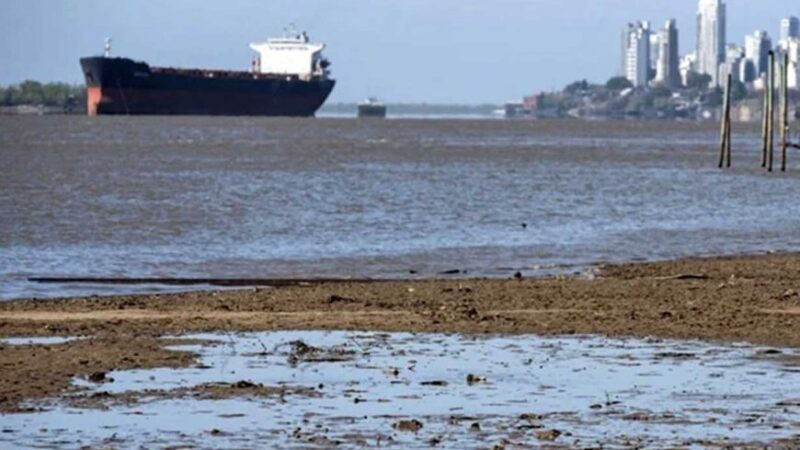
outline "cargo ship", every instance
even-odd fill
[[[336,83],[330,77],[329,62],[322,54],[325,44],[312,43],[304,32],[249,45],[258,55],[252,60],[250,71],[240,71],[154,67],[146,63],[122,57],[112,57],[110,39],[106,40],[104,56],[80,58],[80,64],[86,81],[88,115],[215,115],[238,116],[287,116],[306,117],[313,116],[329,96]]]

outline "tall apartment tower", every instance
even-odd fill
[[[627,37],[627,49],[625,53],[625,76],[634,86],[639,87],[647,86],[650,79],[650,36],[651,32],[649,22],[644,21],[629,25]]]
[[[621,33],[620,64],[619,75],[627,78],[628,56],[628,51],[630,44],[630,40],[631,32],[635,29],[635,25],[632,23],[627,23],[623,28]]]
[[[681,87],[681,83],[679,45],[679,37],[675,19],[671,19],[666,22],[664,27],[660,32],[658,59],[656,66],[656,82],[660,83],[670,88]]]
[[[699,0],[699,4],[697,16],[697,72],[711,76],[713,86],[718,86],[720,82],[719,77],[719,65],[725,61],[726,37],[726,7],[722,0]]]
[[[780,34],[778,46],[782,51],[789,51],[789,44],[792,39],[800,38],[800,20],[796,17],[789,17],[781,20],[780,29]]]
[[[767,32],[762,30],[759,30],[750,35],[745,36],[745,55],[746,59],[752,62],[754,70],[754,75],[756,78],[768,71],[768,54],[772,47],[772,42]]]
[[[785,41],[791,38],[796,37],[800,37],[800,20],[796,17],[790,17],[782,19],[780,29],[780,40]]]

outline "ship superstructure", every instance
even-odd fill
[[[253,43],[249,46],[260,55],[253,61],[253,71],[262,74],[274,74],[296,76],[301,79],[308,80],[315,78],[327,78],[329,74],[328,69],[329,61],[321,54],[326,45],[310,43],[308,35],[304,32],[295,36],[269,39],[263,43]]]

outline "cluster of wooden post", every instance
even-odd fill
[[[775,67],[775,52],[769,51],[767,80],[764,92],[764,101],[762,125],[762,149],[761,166],[771,172],[774,164],[774,129],[776,78]],[[780,74],[780,112],[781,162],[781,171],[786,171],[787,165],[787,149],[791,147],[800,148],[798,144],[789,143],[789,99],[788,84],[789,54],[784,54]],[[722,115],[721,142],[719,164],[720,168],[731,166],[731,116],[730,118],[732,77],[729,73],[725,89]]]

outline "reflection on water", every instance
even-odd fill
[[[800,218],[796,205],[798,159],[787,174],[764,175],[758,168],[757,129],[736,137],[734,171],[715,170],[715,126],[694,124],[549,121],[409,120],[371,122],[337,119],[303,120],[239,118],[166,118],[0,117],[0,298],[115,292],[94,287],[35,286],[24,281],[27,276],[138,276],[260,277],[325,276],[383,277],[432,276],[441,271],[460,268],[471,274],[507,276],[519,269],[532,274],[572,268],[602,260],[657,259],[693,255],[800,248]]]
[[[570,448],[671,448],[712,443],[763,442],[794,436],[800,415],[800,402],[785,396],[800,392],[798,368],[780,362],[795,351],[771,349],[768,353],[747,345],[718,345],[695,342],[608,339],[596,337],[543,338],[530,336],[504,337],[469,337],[457,335],[332,332],[276,332],[187,336],[212,342],[178,347],[198,352],[202,358],[197,368],[121,371],[108,374],[115,381],[100,385],[80,381],[92,392],[143,393],[134,405],[109,403],[110,411],[56,406],[44,412],[4,416],[0,441],[19,446],[45,446],[59,442],[94,446],[104,444],[119,448],[148,448],[165,443],[206,448],[252,447],[254,442],[269,442],[272,448],[327,448],[337,441],[342,448],[382,447],[427,449],[435,438],[441,448],[490,448],[503,440],[531,446],[556,429],[555,443]],[[317,394],[204,400],[156,397],[152,389],[171,390],[213,382],[242,382],[311,389]],[[392,428],[401,420],[417,420],[424,426],[415,433]]]

